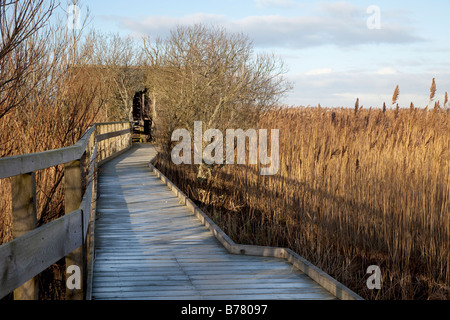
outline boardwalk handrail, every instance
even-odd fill
[[[91,135],[95,130],[95,125],[87,130],[77,143],[72,146],[42,152],[20,155],[3,158],[0,158],[0,179],[11,177],[48,168],[80,159],[85,152],[87,144]]]
[[[36,153],[0,158],[0,179],[11,178],[13,227],[13,240],[0,246],[0,299],[14,291],[14,299],[37,299],[38,295],[36,276],[50,266],[65,257],[67,266],[72,264],[80,269],[80,288],[66,289],[66,299],[84,299],[88,283],[87,274],[93,246],[93,226],[95,210],[92,205],[96,190],[96,174],[97,166],[131,147],[132,126],[130,122],[114,122],[93,124],[73,146]],[[65,210],[66,214],[62,217],[36,228],[36,185],[35,172],[58,165],[64,165],[65,171],[64,179],[65,185]]]

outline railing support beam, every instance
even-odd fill
[[[36,206],[36,184],[35,173],[30,173],[26,174],[22,174],[11,178],[12,203],[13,237],[14,239],[19,237],[36,228],[37,219]],[[37,277],[34,277],[26,282],[20,287],[14,290],[14,300],[38,300],[38,284]]]
[[[78,209],[81,203],[83,194],[83,183],[82,168],[81,166],[82,160],[77,160],[65,164],[65,171],[64,175],[65,183],[65,214],[68,214]],[[76,249],[66,256],[65,263],[66,261],[66,270],[72,266],[78,267],[80,271],[80,288],[72,288],[67,285],[67,281],[71,274],[66,273],[66,300],[83,300],[84,298],[85,279],[86,269],[85,241],[83,241],[83,245]],[[83,239],[83,231],[80,235]]]

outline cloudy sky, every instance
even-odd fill
[[[389,105],[396,85],[400,88],[400,107],[408,107],[412,100],[416,106],[427,106],[432,79],[436,78],[437,98],[442,101],[445,91],[450,91],[450,25],[449,21],[450,1],[445,0],[411,1],[360,0],[334,1],[270,0],[167,0],[163,1],[141,0],[85,0],[82,15],[89,6],[91,19],[90,27],[104,31],[139,37],[146,35],[153,37],[164,36],[177,24],[188,24],[201,23],[221,25],[233,32],[244,32],[253,40],[257,50],[274,53],[282,57],[288,68],[287,77],[295,88],[284,99],[284,104],[293,105],[316,106],[319,102],[323,107],[342,106],[353,107],[357,97],[364,106],[381,107],[384,101]]]

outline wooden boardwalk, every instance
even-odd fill
[[[159,178],[154,175],[148,166],[148,162],[156,153],[152,146],[141,144],[133,146],[130,150],[102,166],[99,173],[95,229],[95,254],[92,289],[92,299],[98,300],[105,299],[125,300],[162,299],[166,300],[191,299],[237,300],[304,299],[335,299],[335,297],[305,274],[301,272],[283,259],[230,254],[213,235],[180,201]]]

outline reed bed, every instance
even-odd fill
[[[226,165],[207,182],[200,185],[196,178],[196,166],[172,164],[168,156],[161,154],[154,164],[208,213],[233,240],[240,243],[289,247],[362,296],[367,299],[450,299],[450,274],[448,267],[450,260],[450,221],[449,204],[450,194],[449,113],[438,108],[429,111],[415,108],[386,110],[361,109],[325,109],[320,108],[289,108],[268,112],[261,117],[259,128],[280,129],[280,168],[275,176],[260,176],[259,165]],[[369,276],[366,272],[369,265],[378,265],[382,272],[382,289],[368,290],[366,283]]]

